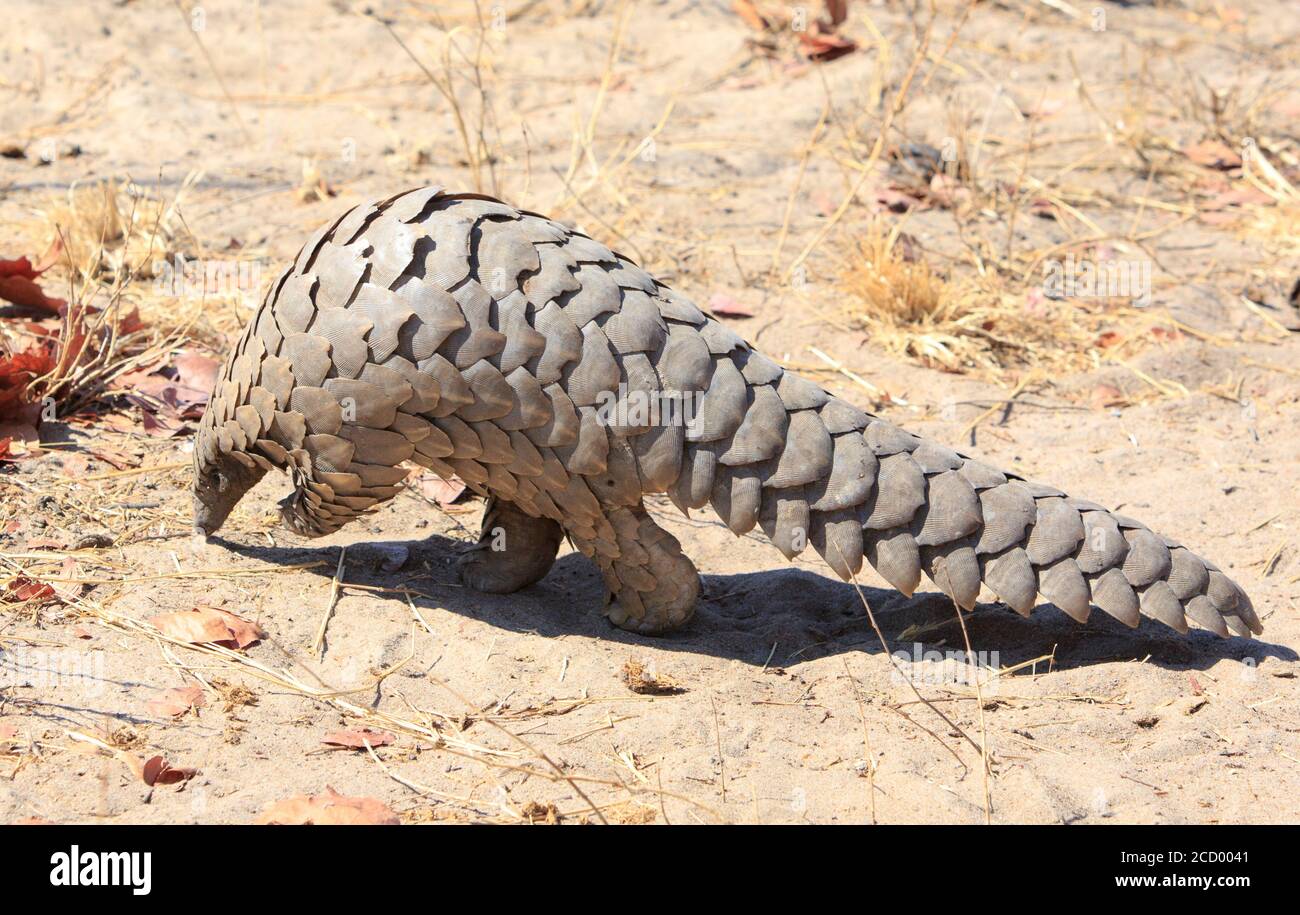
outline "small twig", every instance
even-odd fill
[[[322,617],[309,652],[314,656],[319,657],[323,654],[323,649],[327,626],[341,594],[341,589],[340,585],[344,568],[347,546],[341,547],[335,575],[332,579],[328,604]]]

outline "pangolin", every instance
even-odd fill
[[[1132,627],[1145,615],[1186,634],[1189,620],[1222,636],[1263,631],[1246,593],[1215,566],[1135,520],[928,442],[823,390],[759,353],[727,327],[624,257],[579,231],[482,195],[425,187],[357,206],[316,232],[271,286],[223,369],[195,439],[193,496],[196,534],[212,535],[244,494],[273,466],[290,474],[295,490],[280,504],[283,521],[300,536],[326,535],[398,494],[409,461],[463,482],[487,499],[480,542],[459,559],[463,583],[488,592],[510,593],[545,576],[564,537],[598,565],[607,588],[605,615],[623,629],[655,634],[681,626],[691,617],[700,592],[699,575],[677,540],[646,511],[644,495],[664,492],[683,512],[709,505],[738,536],[756,527],[789,559],[810,544],[839,576],[852,578],[866,558],[884,579],[909,597],[925,575],[963,609],[973,609],[983,586],[1026,617],[1041,597],[1083,623],[1094,605]]]

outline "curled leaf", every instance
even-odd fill
[[[162,756],[154,756],[144,763],[142,771],[142,779],[148,786],[175,784],[192,778],[199,771],[194,768],[176,768],[169,765]]]

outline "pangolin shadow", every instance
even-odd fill
[[[797,567],[724,575],[703,575],[702,597],[694,618],[680,631],[653,637],[630,633],[609,624],[602,615],[604,590],[600,573],[579,553],[565,553],[542,581],[510,595],[483,594],[462,587],[457,580],[454,563],[465,542],[435,534],[421,540],[388,540],[382,544],[405,546],[410,557],[398,572],[381,572],[382,554],[373,540],[349,546],[346,580],[356,584],[411,587],[416,607],[448,609],[506,630],[549,637],[577,635],[625,644],[708,655],[760,667],[776,667],[849,652],[880,653],[883,649],[862,601],[868,604],[891,651],[918,657],[928,651],[957,651],[966,644],[951,601],[940,592],[919,592],[909,599],[894,590],[854,585]],[[982,603],[964,618],[972,649],[992,665],[1006,667],[1050,655],[1057,671],[1111,661],[1140,660],[1173,670],[1205,669],[1226,658],[1256,665],[1269,657],[1292,662],[1300,656],[1291,648],[1254,639],[1222,639],[1210,632],[1194,631],[1184,636],[1146,618],[1132,630],[1098,610],[1081,626],[1051,604],[1040,605],[1027,620],[1000,603]],[[334,576],[339,546],[270,546],[238,543],[218,537],[213,541],[240,555],[274,564],[322,561],[308,572],[327,578]],[[401,593],[372,592],[375,599],[407,600]]]

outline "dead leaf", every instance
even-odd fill
[[[36,600],[48,600],[57,597],[55,590],[51,585],[19,575],[11,580],[0,595],[0,599],[6,602],[17,603]]]
[[[1269,206],[1277,203],[1272,197],[1256,188],[1247,186],[1240,186],[1224,191],[1202,204],[1202,210],[1217,211],[1250,205],[1259,206]]]
[[[430,473],[424,473],[418,479],[418,485],[421,493],[425,498],[433,501],[444,508],[451,506],[466,490],[466,484],[458,478],[454,477],[449,481]]]
[[[206,392],[210,391],[215,387],[222,364],[219,360],[193,350],[185,350],[178,354],[173,361],[180,383],[186,387]]]
[[[372,797],[351,797],[340,795],[328,786],[324,794],[312,796],[298,795],[269,805],[256,822],[265,825],[399,825],[398,817],[386,804]]]
[[[363,728],[361,729],[340,731],[327,734],[322,740],[323,744],[354,749],[364,749],[367,743],[372,747],[377,747],[389,745],[395,742],[395,734]]]
[[[718,316],[738,318],[748,318],[753,317],[753,312],[735,298],[724,293],[719,292],[713,294],[708,301],[707,310]]]
[[[16,462],[43,455],[40,445],[39,434],[34,426],[26,423],[0,422],[0,436],[6,443],[5,449],[0,459]]]
[[[164,634],[181,641],[197,644],[211,643],[233,648],[242,649],[259,641],[265,634],[258,625],[226,611],[210,607],[197,607],[192,610],[164,613],[152,618],[148,621]]]
[[[167,763],[162,756],[154,756],[145,762],[142,771],[142,779],[148,786],[175,784],[190,779],[199,771],[195,768],[174,768]]]
[[[19,306],[33,309],[57,315],[67,304],[65,300],[47,296],[36,281],[40,276],[57,257],[55,246],[51,246],[42,259],[43,266],[33,266],[27,256],[14,260],[0,260],[0,298]],[[51,251],[55,252],[52,259]]]
[[[206,706],[206,698],[202,687],[196,685],[185,687],[167,689],[159,698],[149,701],[146,705],[151,713],[163,717],[176,717],[186,713],[192,709],[196,709]]]
[[[46,374],[54,368],[55,361],[51,347],[43,343],[11,355],[0,355],[0,420],[18,420],[33,423],[39,418],[39,408],[33,409],[34,405],[28,390],[33,380]]]
[[[1128,400],[1120,389],[1112,385],[1106,384],[1099,384],[1093,390],[1090,396],[1090,402],[1094,409],[1105,409],[1128,404]]]
[[[815,23],[806,31],[796,33],[804,55],[814,62],[829,62],[857,50],[856,42],[825,29]]]
[[[0,724],[0,740],[12,740],[17,738],[19,733],[16,725],[10,724]]]
[[[560,822],[561,816],[558,809],[554,803],[549,802],[544,805],[534,800],[525,805],[520,812],[522,817],[532,825],[542,824],[547,825],[556,825]]]
[[[1219,140],[1207,140],[1184,147],[1183,152],[1189,159],[1196,164],[1222,171],[1239,168],[1243,165],[1240,153]]]

